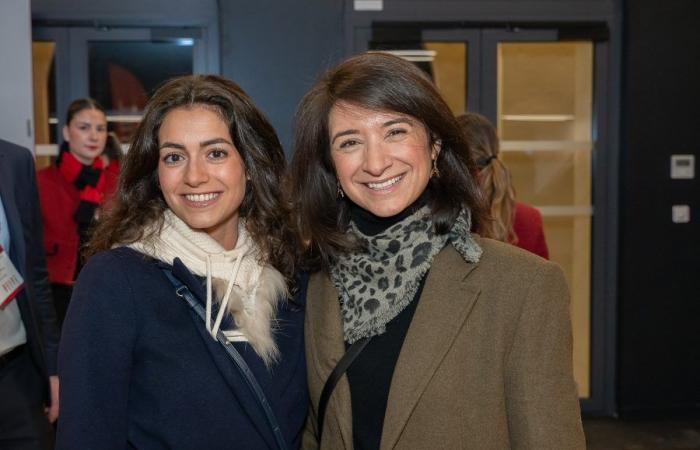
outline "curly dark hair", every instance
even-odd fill
[[[298,107],[295,119],[294,151],[288,179],[290,197],[294,203],[295,226],[299,235],[306,264],[311,268],[327,269],[337,255],[350,251],[358,246],[346,232],[349,221],[349,199],[337,197],[337,179],[330,152],[329,115],[333,106],[341,102],[371,110],[397,112],[414,117],[426,127],[431,145],[439,140],[442,146],[436,162],[440,177],[431,177],[429,184],[431,195],[429,204],[436,233],[448,233],[462,208],[470,208],[474,225],[479,223],[485,211],[483,199],[472,174],[476,173],[469,145],[452,112],[431,81],[417,66],[398,57],[387,54],[371,52],[351,57],[324,74],[303,98]]]
[[[239,213],[246,220],[247,230],[262,252],[265,261],[275,267],[291,282],[295,272],[296,250],[295,235],[289,226],[289,208],[282,200],[281,181],[286,165],[284,152],[272,126],[237,84],[220,76],[210,75],[192,75],[169,80],[156,91],[146,106],[144,115],[122,164],[117,192],[106,207],[93,233],[85,254],[89,256],[112,247],[116,244],[130,244],[143,238],[152,223],[162,225],[164,210],[168,207],[159,188],[157,171],[159,159],[158,131],[165,117],[172,109],[200,105],[215,110],[228,125],[234,144],[241,156],[249,179]]]

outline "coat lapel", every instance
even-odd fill
[[[312,356],[313,360],[308,362],[313,364],[315,373],[319,379],[322,388],[328,377],[344,354],[345,349],[340,310],[338,292],[326,275],[318,273],[310,278],[307,297],[307,314],[317,316],[320,320],[307,320],[307,326],[312,323],[314,327],[312,333],[315,351]],[[343,375],[336,386],[329,401],[325,417],[324,436],[329,435],[327,431],[329,426],[339,427],[345,448],[352,449],[352,423],[351,396],[347,376]]]
[[[191,310],[191,316],[195,327],[203,341],[214,363],[229,386],[242,408],[248,416],[256,429],[269,448],[273,450],[277,448],[272,431],[262,410],[257,399],[252,393],[233,362],[225,352],[220,343],[211,337],[205,328],[204,322]],[[176,258],[172,267],[173,275],[181,281],[199,301],[207,297],[204,288],[200,282],[186,267],[179,258]],[[215,392],[207,395],[217,395]]]
[[[437,255],[428,274],[420,300],[405,339],[395,368],[389,393],[380,448],[384,450],[393,448],[398,440],[418,401],[438,367],[452,345],[473,307],[479,295],[479,288],[468,284],[464,281],[477,264],[466,263],[460,254],[450,245]]]
[[[9,165],[2,160],[6,157],[0,152],[0,194],[8,225],[11,242],[10,256],[13,263],[22,276],[25,277],[24,268],[24,231],[20,220],[20,216],[15,199],[14,192],[15,187],[9,185],[8,181],[15,177],[5,172],[10,169]]]

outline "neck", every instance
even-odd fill
[[[414,202],[399,213],[393,216],[387,217],[379,217],[364,209],[354,204],[351,204],[350,211],[350,216],[360,232],[368,236],[373,236],[381,233],[387,229],[411,215],[428,203],[430,196],[429,189],[426,189]]]
[[[81,156],[70,150],[70,154],[78,161],[82,164],[85,165],[89,166],[93,164],[95,159],[96,158],[89,159]]]

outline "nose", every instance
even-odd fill
[[[205,163],[201,161],[197,158],[191,158],[188,162],[185,168],[184,181],[187,185],[192,187],[196,187],[208,181],[208,173],[205,166]]]
[[[98,139],[99,132],[98,131],[96,128],[90,128],[89,135],[89,139],[92,141],[97,141]]]
[[[369,141],[366,144],[363,169],[372,176],[381,176],[392,164],[392,159],[388,152],[383,147],[381,143]]]

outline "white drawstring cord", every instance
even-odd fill
[[[206,303],[205,326],[207,330],[211,332],[211,321],[212,299],[212,280],[211,259],[211,255],[207,254],[206,257],[206,282],[207,294]]]
[[[216,335],[220,327],[224,315],[236,280],[243,260],[243,252],[236,259],[232,272],[232,275],[229,280],[226,292],[223,298],[216,317],[213,327],[211,326],[212,304],[212,280],[211,259],[211,255],[206,255],[206,269],[207,291],[205,326],[213,338],[216,339]]]

